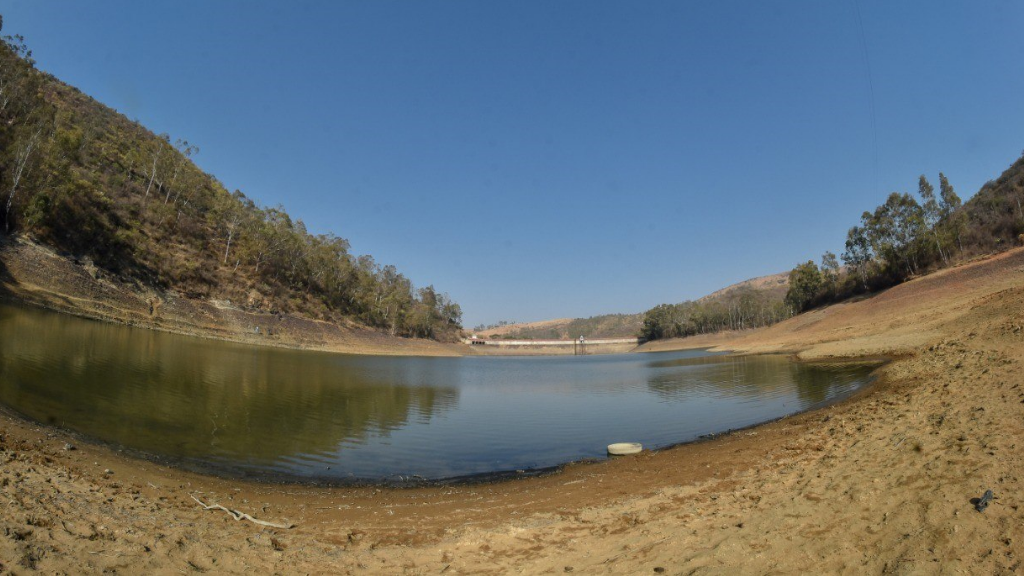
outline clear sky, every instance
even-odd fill
[[[1024,2],[807,1],[803,2],[428,2],[74,1],[0,0],[5,33],[23,33],[42,68],[152,129],[199,144],[198,164],[265,205],[282,204],[314,232],[334,232],[383,263],[393,263],[419,286],[431,283],[463,304],[465,324],[642,311],[658,303],[683,301],[750,277],[783,271],[828,249],[840,253],[847,228],[893,190],[914,191],[918,175],[944,172],[965,199],[1003,170],[1024,150]]]

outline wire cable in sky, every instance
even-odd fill
[[[873,149],[873,186],[876,190],[880,187],[878,181],[879,175],[879,153],[874,91],[869,55],[866,40],[866,36],[859,6],[859,0],[851,0],[858,27],[859,36],[861,41],[862,52],[865,66],[865,72],[869,94],[869,107],[872,131]]]

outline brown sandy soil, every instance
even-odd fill
[[[897,286],[872,297],[842,303],[805,313],[765,329],[722,333],[704,336],[651,342],[637,348],[638,353],[706,347],[745,353],[792,352],[804,359],[904,354],[938,338],[946,332],[950,321],[969,312],[980,299],[1007,289],[1021,286],[1024,278],[1024,249],[1020,248],[959,267],[942,270]]]
[[[355,323],[341,325],[289,314],[273,314],[243,309],[232,302],[196,300],[113,281],[89,263],[77,263],[45,247],[23,239],[0,243],[0,295],[70,314],[171,332],[253,344],[349,353],[387,355],[456,356],[467,354],[467,346],[460,344],[446,344],[426,339],[394,337]]]
[[[861,302],[830,307],[766,330],[730,336],[742,350],[798,350],[811,357],[890,353],[900,358],[881,369],[878,384],[842,404],[704,442],[599,464],[571,466],[556,475],[493,484],[409,489],[332,489],[248,484],[190,474],[133,459],[12,418],[0,419],[0,563],[10,572],[140,572],[423,573],[893,573],[1007,573],[1019,570],[1024,547],[1024,377],[1024,250],[920,279]],[[294,529],[264,528],[198,507],[191,494],[272,521],[296,522]],[[983,514],[975,511],[970,500],[991,488],[997,498]]]

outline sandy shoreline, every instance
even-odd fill
[[[652,573],[659,567],[666,573],[865,572],[999,572],[1019,570],[1024,528],[1019,511],[1024,487],[1024,391],[1020,364],[1024,357],[1024,252],[1018,251],[921,278],[865,300],[829,307],[760,331],[692,341],[652,343],[645,350],[714,345],[748,353],[785,351],[804,359],[894,356],[873,387],[839,404],[708,441],[604,463],[572,466],[545,477],[478,485],[395,489],[266,485],[207,477],[131,458],[105,448],[69,439],[63,432],[0,416],[0,570],[70,571],[239,572],[248,570],[314,573],[566,573]],[[263,520],[294,522],[294,529],[264,528],[198,507],[192,496],[241,510]],[[975,512],[969,500],[992,488],[997,498],[984,514]]]

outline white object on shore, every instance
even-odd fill
[[[629,455],[638,453],[642,451],[642,445],[639,443],[616,443],[608,445],[607,450],[608,454],[613,455]]]

